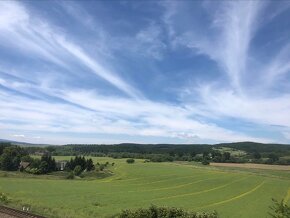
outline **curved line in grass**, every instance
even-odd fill
[[[259,189],[260,187],[264,185],[265,181],[263,181],[260,183],[252,189],[248,191],[234,197],[229,199],[214,203],[199,207],[194,208],[196,209],[201,209],[212,206],[215,206],[226,203],[236,200],[252,193]]]
[[[145,177],[137,178],[125,179],[121,179],[124,175],[126,173],[118,171],[115,173],[117,174],[105,179],[104,179],[101,181],[95,181],[98,183],[109,183],[115,181],[119,181],[117,182],[124,181],[132,181],[142,179]],[[133,185],[137,185],[135,186],[150,184],[158,183],[163,181],[167,181],[169,179],[163,179],[165,180],[160,180],[148,183],[144,183],[130,184]],[[207,170],[206,174],[216,174],[223,173],[223,172]],[[124,167],[123,165],[121,166],[116,166],[114,169],[114,170],[119,169]],[[168,174],[166,175],[161,175],[164,176],[174,176],[177,174]],[[148,178],[159,177],[161,176],[159,176],[153,176],[151,177]],[[184,166],[188,166],[190,167],[192,165],[181,165]],[[181,178],[187,178],[187,176],[185,177],[178,177]],[[194,166],[193,168],[196,170],[196,169]],[[188,177],[192,177],[194,176],[190,176]],[[115,186],[119,186],[121,185],[117,185]],[[178,164],[174,164],[177,165],[178,167]],[[174,179],[176,179],[175,177]],[[169,180],[171,180],[170,178]]]
[[[119,182],[136,180],[140,180],[144,179],[144,177],[140,177],[128,179],[121,179],[121,177],[117,178],[116,177],[113,181]],[[176,174],[165,174],[167,175],[151,176],[145,178],[152,178],[156,177],[160,178],[158,177],[172,176],[176,176]],[[111,185],[115,187],[116,186],[122,186],[125,184],[113,184],[115,185]],[[131,185],[138,185],[141,183],[136,183],[134,184],[128,184]]]
[[[142,190],[132,191],[128,191],[129,193],[136,192],[143,192],[156,191],[167,190],[172,189],[176,189],[180,188],[194,184],[209,180],[212,180],[216,178],[211,178],[209,179],[205,179],[199,180],[192,182],[179,185],[175,186],[166,187],[164,188],[148,189]]]
[[[152,184],[161,183],[159,182],[169,181],[181,179],[188,178],[196,177],[198,175],[193,175],[189,176],[185,176],[181,177],[169,178],[155,181],[146,183],[138,183],[132,184],[130,185],[139,186]],[[209,175],[206,173],[204,174],[200,175],[202,176],[205,175]],[[216,173],[213,173],[210,175],[214,174]]]
[[[248,176],[237,180],[235,180],[229,183],[213,188],[200,191],[196,192],[189,193],[176,195],[164,197],[152,199],[150,201],[160,200],[176,198],[188,196],[196,195],[204,193],[209,192],[216,190],[221,189],[228,186],[232,184],[240,181],[245,179],[249,177],[250,176]]]
[[[179,185],[166,187],[162,188],[148,189],[141,190],[129,191],[114,192],[115,194],[119,193],[117,194],[124,193],[134,193],[143,192],[158,191],[165,190],[176,189],[191,185],[192,184],[194,184],[199,183],[204,181],[217,179],[217,177],[213,178],[202,179],[188,183],[181,184]],[[102,194],[104,194],[103,192]]]

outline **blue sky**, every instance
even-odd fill
[[[0,1],[0,138],[37,143],[63,144],[68,143],[113,143],[128,142],[151,143],[208,143],[246,141],[290,143],[290,1],[169,1]]]

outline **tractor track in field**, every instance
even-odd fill
[[[231,198],[226,200],[221,201],[206,205],[199,207],[194,208],[196,209],[201,209],[213,206],[215,206],[226,203],[239,199],[254,192],[264,185],[265,183],[265,181],[262,181],[262,182],[255,186],[255,187],[248,191]]]
[[[238,182],[246,179],[250,177],[248,176],[237,180],[235,180],[229,183],[219,186],[213,188],[200,191],[196,192],[182,194],[170,196],[162,197],[149,200],[151,201],[162,200],[176,198],[188,196],[196,195],[204,193],[209,192],[216,190],[221,189],[230,185],[236,182]],[[148,201],[147,199],[146,201]]]
[[[136,186],[150,185],[152,184],[161,183],[167,181],[182,179],[189,178],[194,178],[197,176],[195,175],[192,175],[188,176],[184,176],[180,177],[168,178],[154,181],[150,182],[142,183],[133,183],[129,185]],[[216,174],[215,172],[213,173],[210,174],[213,175],[211,174]],[[173,175],[171,176],[173,176],[177,175],[175,174]],[[205,175],[207,175],[206,173]]]
[[[38,215],[27,212],[26,212],[19,210],[4,206],[0,206],[0,213],[5,214],[6,214],[11,217],[16,218],[45,218],[45,217]]]
[[[119,194],[122,193],[134,193],[145,192],[156,191],[169,190],[176,189],[192,185],[192,184],[196,184],[202,182],[210,180],[214,180],[218,178],[208,178],[204,179],[197,180],[190,182],[177,185],[173,186],[159,188],[147,189],[136,190],[128,191],[118,192],[114,192]]]

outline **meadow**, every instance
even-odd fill
[[[254,169],[231,169],[200,165],[187,162],[159,163],[144,162],[144,160],[138,160],[133,164],[126,163],[126,159],[116,159],[101,157],[93,157],[95,163],[114,162],[114,166],[110,166],[109,170],[113,172],[112,176],[101,179],[77,179],[73,180],[57,179],[52,176],[38,176],[24,177],[21,173],[9,174],[0,173],[0,191],[7,194],[11,200],[11,205],[18,207],[22,205],[31,205],[32,211],[51,217],[69,218],[88,217],[108,217],[119,212],[123,209],[146,207],[151,205],[179,207],[195,211],[217,211],[222,218],[230,217],[261,218],[268,217],[269,207],[272,203],[270,198],[283,199],[290,204],[290,171],[285,171]],[[59,160],[69,159],[70,157],[59,157],[55,158]]]

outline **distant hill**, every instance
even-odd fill
[[[247,152],[252,153],[256,151],[269,153],[270,152],[280,152],[289,151],[290,149],[290,145],[288,144],[268,144],[252,142],[237,142],[235,143],[224,143],[216,144],[213,146],[218,147],[229,147],[234,148],[238,150],[242,150]]]
[[[143,153],[168,153],[172,152],[177,153],[186,153],[197,152],[201,153],[210,149],[213,148],[227,147],[232,148],[250,153],[257,152],[268,153],[272,152],[277,153],[290,152],[290,144],[268,144],[252,142],[236,142],[230,143],[208,144],[145,144],[131,143],[109,144],[70,144],[59,146],[47,144],[38,144],[23,142],[8,140],[4,139],[0,139],[0,143],[3,142],[9,142],[13,144],[25,147],[45,147],[50,146],[54,147],[58,150],[70,150],[83,153],[88,152],[100,152],[104,153],[115,152]]]
[[[4,139],[0,139],[0,143],[2,142],[6,142],[16,145],[24,147],[45,147],[50,146],[52,145],[46,144],[38,144],[23,142],[16,141]]]

